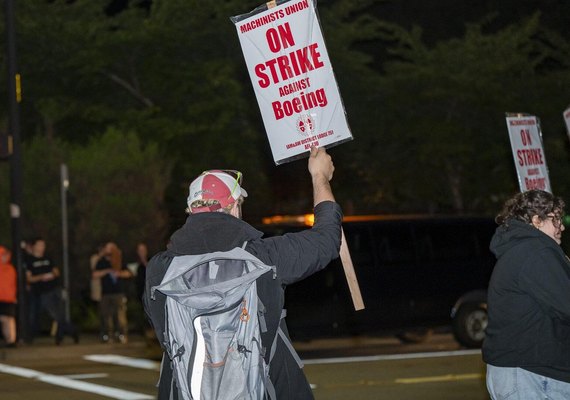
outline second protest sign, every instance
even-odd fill
[[[521,193],[528,190],[539,189],[551,192],[550,184],[546,162],[538,120],[535,116],[518,114],[508,115],[506,120],[514,159],[518,177]]]

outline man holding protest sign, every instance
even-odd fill
[[[165,320],[165,297],[157,291],[151,299],[152,288],[160,284],[173,258],[178,255],[201,254],[228,250],[241,246],[246,242],[245,250],[265,263],[276,267],[276,274],[264,274],[256,280],[259,299],[265,308],[266,331],[261,333],[265,361],[269,366],[269,378],[277,399],[312,399],[313,395],[302,369],[302,364],[291,345],[283,311],[285,286],[303,279],[325,267],[331,260],[339,256],[342,213],[340,207],[335,201],[330,184],[334,170],[332,160],[324,148],[311,148],[308,167],[312,180],[314,204],[315,222],[312,228],[299,232],[264,239],[261,233],[241,219],[241,205],[247,194],[241,185],[242,177],[241,172],[216,170],[205,171],[190,184],[188,201],[189,216],[184,226],[172,235],[167,251],[158,254],[152,258],[148,265],[144,300],[146,312],[151,320],[160,343],[164,344]],[[158,399],[176,398],[177,391],[171,364],[167,359],[162,365]],[[192,379],[199,379],[194,369],[190,367]]]
[[[242,48],[247,67],[258,102],[275,163],[279,165],[303,157],[307,150],[313,147],[331,147],[352,140],[345,112],[317,16],[315,0],[272,0],[245,14],[232,17]],[[364,304],[343,230],[340,256],[356,311],[364,309]]]

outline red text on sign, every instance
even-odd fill
[[[294,46],[295,42],[293,37],[289,23],[287,23],[277,26],[277,28],[271,28],[266,31],[266,39],[270,49],[273,53],[277,53],[283,48],[287,48],[291,46]]]
[[[263,26],[284,17],[285,15],[284,11],[281,9],[275,12],[270,13],[261,17],[250,21],[240,26],[240,31],[242,34]]]
[[[521,139],[524,146],[528,146],[532,145],[532,139],[530,133],[528,129],[522,129],[520,132]]]
[[[525,185],[527,190],[531,190],[536,189],[545,190],[546,188],[546,178],[525,178]]]
[[[300,49],[293,51],[288,54],[269,60],[264,63],[257,64],[254,68],[255,74],[259,78],[258,83],[261,88],[266,88],[272,83],[277,83],[283,80],[294,78],[304,73],[323,67],[324,65],[319,52],[317,42]]]
[[[286,116],[290,116],[295,113],[299,113],[317,107],[325,107],[328,103],[328,102],[324,88],[320,88],[313,92],[300,92],[298,97],[294,97],[290,100],[272,102],[272,106],[276,121]]]
[[[523,149],[517,150],[517,154],[518,164],[521,166],[540,165],[544,164],[541,148],[535,149]]]
[[[332,130],[328,130],[330,131],[323,132],[308,138],[307,138],[290,143],[286,145],[286,149],[289,149],[294,148],[301,145],[305,145],[305,148],[308,148],[313,145],[318,145],[318,139],[322,139],[327,137],[333,135],[334,131]],[[307,146],[309,143],[308,147]]]
[[[311,86],[310,83],[310,78],[307,77],[291,83],[283,85],[283,86],[279,88],[279,96],[282,97],[286,96],[299,91],[304,90]]]
[[[525,120],[510,120],[509,123],[511,126],[526,125],[536,125],[536,124],[535,120],[531,119],[527,119]]]

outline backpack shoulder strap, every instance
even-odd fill
[[[275,353],[277,345],[277,338],[281,336],[281,338],[300,368],[303,368],[304,365],[302,361],[293,346],[291,342],[281,327],[281,323],[286,316],[286,311],[284,308],[281,313],[280,321],[277,330],[276,334],[271,347],[270,353],[269,364],[270,364]]]
[[[301,369],[304,365],[302,361],[293,346],[291,342],[281,327],[281,321],[285,318],[286,314],[286,310],[284,308],[281,313],[280,319],[275,337],[274,338],[270,351],[269,364],[270,365],[276,351],[278,337],[280,337]],[[269,376],[266,380],[266,391],[268,395],[270,400],[277,400],[276,390]]]

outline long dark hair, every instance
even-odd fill
[[[549,214],[553,213],[561,218],[563,216],[565,204],[562,198],[555,196],[548,192],[540,190],[529,190],[529,191],[518,193],[514,196],[505,202],[502,210],[494,220],[501,225],[506,225],[509,219],[515,219],[527,223],[531,223],[533,215],[537,215],[541,220],[545,220]]]

